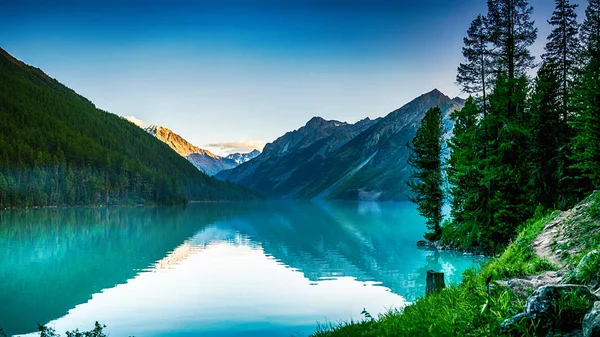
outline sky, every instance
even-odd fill
[[[42,70],[95,103],[98,108],[138,121],[143,126],[157,124],[171,129],[192,143],[222,155],[238,151],[247,152],[302,126],[313,116],[353,123],[366,117],[375,118],[383,116],[422,94],[437,88],[450,97],[462,95],[455,83],[456,69],[462,58],[462,40],[471,21],[480,13],[486,13],[486,0],[420,0],[416,1],[360,0],[226,0],[166,1],[140,0],[100,1],[0,0],[0,46],[17,58]],[[550,28],[547,23],[555,4],[550,0],[531,0],[534,10],[533,18],[539,30],[538,39],[532,50],[535,55],[541,55]],[[576,1],[581,22],[587,1]]]

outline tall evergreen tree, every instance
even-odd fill
[[[568,119],[568,112],[569,96],[576,69],[580,46],[578,31],[577,14],[574,12],[578,5],[569,3],[569,0],[555,0],[556,6],[551,18],[548,22],[553,28],[549,36],[542,59],[548,66],[557,70],[556,74],[558,78],[559,90],[556,94],[562,110],[562,117],[566,122]]]
[[[465,59],[465,63],[461,63],[458,68],[457,81],[463,92],[479,95],[483,120],[487,118],[488,106],[488,99],[487,95],[492,86],[494,72],[492,58],[493,54],[491,49],[488,22],[488,18],[480,14],[472,22],[470,27],[467,32],[467,36],[463,39],[464,45],[462,52]],[[484,222],[491,226],[492,216],[492,211],[489,207],[489,197],[491,194],[491,185],[487,184],[485,192],[479,200],[488,216]],[[485,126],[482,140],[483,144],[483,155],[481,159],[488,158],[489,134]],[[457,213],[453,218],[458,221]]]
[[[490,97],[490,110],[488,116],[481,121],[483,127],[488,130],[490,142],[482,181],[490,190],[488,231],[485,240],[490,243],[504,243],[514,234],[517,225],[530,216],[531,209],[528,190],[529,180],[528,154],[530,117],[525,107],[528,85],[526,74],[527,70],[534,66],[534,59],[529,49],[537,37],[537,31],[531,18],[532,8],[526,0],[488,0],[488,26],[490,42],[493,47],[492,61],[496,72],[495,86]]]
[[[582,193],[588,192],[600,186],[600,0],[590,0],[586,12],[586,16],[581,30],[584,47],[584,56],[585,64],[577,80],[577,86],[573,92],[572,101],[574,116],[572,123],[574,131],[574,137],[571,144],[573,167],[582,173],[582,181],[580,185]]]
[[[458,66],[456,81],[460,85],[463,92],[481,97],[483,104],[484,115],[486,108],[486,94],[489,92],[492,72],[491,65],[492,65],[490,57],[491,53],[488,40],[487,20],[485,16],[479,15],[472,22],[467,32],[467,36],[463,39],[464,45],[462,49],[462,53],[466,63],[462,63]]]
[[[426,218],[426,223],[428,228],[431,232],[425,234],[425,238],[429,240],[436,240],[440,238],[441,234],[442,208],[444,200],[444,196],[442,188],[443,181],[442,174],[442,138],[443,132],[442,113],[440,107],[435,107],[428,110],[423,118],[414,138],[409,146],[412,151],[408,161],[410,165],[414,168],[409,185],[413,194],[411,200],[417,204],[420,214]]]
[[[562,105],[560,101],[560,94],[561,90],[559,76],[560,69],[543,62],[536,76],[534,90],[530,102],[530,107],[532,115],[532,131],[533,180],[536,202],[548,208],[555,207],[558,199],[559,187],[563,164],[563,158],[560,152],[562,147],[566,145],[562,133],[564,121],[561,117],[562,113]]]
[[[506,243],[515,233],[517,226],[532,215],[533,211],[530,185],[531,181],[530,152],[531,126],[530,115],[526,109],[526,103],[528,83],[524,75],[513,80],[500,75],[493,92],[490,96],[490,113],[487,119],[482,121],[489,130],[492,140],[485,166],[483,182],[492,186],[489,208],[494,210],[492,222],[485,237],[486,242],[497,244]],[[509,115],[508,111],[510,106],[514,107],[513,116]]]
[[[533,126],[535,138],[533,153],[535,154],[535,170],[536,202],[546,207],[563,208],[570,206],[574,202],[576,197],[573,192],[576,183],[574,170],[570,166],[568,158],[568,146],[571,136],[571,129],[568,125],[568,120],[572,114],[570,100],[574,79],[578,66],[578,61],[581,57],[578,30],[577,16],[575,12],[576,4],[570,4],[568,0],[555,0],[556,6],[551,18],[548,22],[553,28],[545,48],[545,52],[542,56],[543,62],[536,79],[535,90],[531,102],[531,110],[534,116],[534,122]]]
[[[595,56],[590,52],[600,50],[600,0],[588,0],[588,6],[586,9],[584,22],[581,28],[581,38],[584,49],[584,57],[588,59]]]
[[[485,147],[483,141],[484,135],[478,123],[481,112],[473,97],[469,97],[461,110],[454,111],[451,116],[454,121],[454,125],[452,137],[448,142],[450,153],[446,170],[450,186],[451,215],[454,223],[454,228],[460,228],[461,235],[454,235],[453,242],[462,247],[471,247],[480,245],[481,228],[486,226],[488,214],[486,206],[488,190],[480,183]]]
[[[490,41],[494,47],[493,59],[496,70],[504,74],[509,81],[526,74],[527,70],[533,67],[535,58],[531,54],[529,48],[535,41],[537,37],[537,30],[531,17],[533,9],[526,0],[488,0],[488,23],[489,37]]]

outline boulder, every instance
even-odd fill
[[[599,298],[593,294],[587,286],[568,284],[557,284],[555,285],[546,285],[538,288],[527,300],[524,312],[508,319],[503,322],[501,326],[503,331],[510,332],[516,323],[525,318],[531,319],[539,322],[538,328],[542,331],[567,332],[576,330],[581,328],[581,323],[586,313]],[[578,305],[575,307],[570,306],[574,303]]]
[[[418,240],[416,244],[418,248],[419,247],[434,247],[435,245],[436,244],[429,241],[422,240]]]
[[[595,301],[594,305],[590,311],[585,315],[583,322],[583,337],[600,337],[600,301]]]

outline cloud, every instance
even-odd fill
[[[226,142],[209,144],[206,146],[210,147],[217,148],[225,152],[230,154],[235,153],[245,153],[250,152],[255,149],[262,151],[266,143],[265,141],[257,140],[252,141],[244,141]]]
[[[145,124],[144,123],[143,121],[139,119],[134,116],[124,116],[123,118],[134,124],[139,127],[141,127]]]

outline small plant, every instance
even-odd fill
[[[104,328],[106,328],[106,325],[102,325],[96,321],[93,329],[88,331],[84,331],[80,332],[78,329],[71,331],[65,331],[66,337],[108,337],[103,331]],[[49,327],[38,324],[38,332],[40,333],[40,337],[60,337],[60,335],[56,332],[54,328]]]
[[[586,259],[585,263],[577,268],[578,270],[577,275],[574,275],[577,282],[584,284],[586,284],[594,280],[600,280],[600,253],[595,254],[591,254],[588,259]]]
[[[562,331],[570,331],[575,326],[580,326],[587,311],[593,306],[593,303],[588,296],[582,295],[578,290],[573,290],[562,294],[554,303],[552,313],[554,325],[553,328]]]
[[[371,314],[367,311],[366,312],[366,308],[363,308],[362,312],[361,310],[361,315],[362,315],[367,319],[373,321],[374,319]]]

